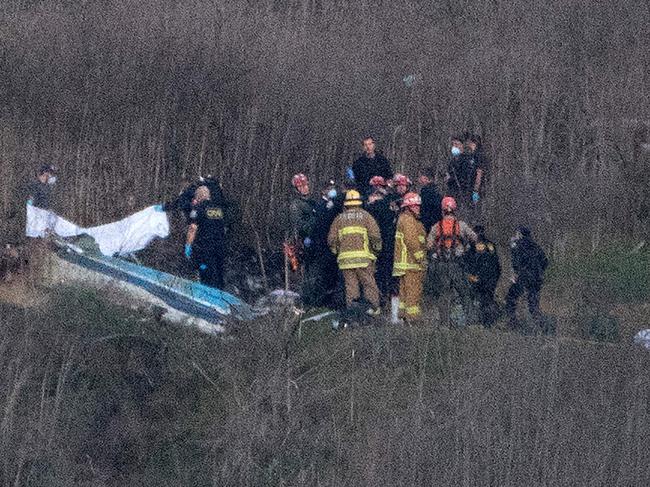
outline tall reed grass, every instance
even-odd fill
[[[449,135],[466,130],[482,133],[492,166],[485,196],[486,214],[496,233],[505,234],[517,223],[527,221],[559,253],[565,253],[577,241],[597,244],[613,231],[637,238],[648,238],[647,155],[639,142],[647,141],[649,127],[647,2],[632,0],[625,3],[546,0],[529,4],[495,1],[430,2],[407,0],[399,2],[243,1],[110,0],[105,2],[4,1],[0,21],[0,69],[0,208],[5,214],[0,232],[6,236],[20,234],[21,188],[42,161],[61,165],[59,210],[84,224],[108,221],[140,207],[175,195],[181,178],[214,173],[242,209],[244,242],[258,229],[268,244],[281,229],[291,173],[302,170],[320,182],[341,174],[359,148],[360,137],[371,132],[397,168],[413,175],[430,164],[444,171]],[[416,83],[409,89],[401,78],[415,73]]]

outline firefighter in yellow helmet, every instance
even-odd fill
[[[375,262],[378,254],[381,250],[382,244],[379,227],[373,217],[366,211],[361,208],[362,200],[359,192],[355,190],[348,190],[345,196],[344,205],[344,211],[336,217],[331,226],[328,236],[328,245],[337,258],[338,266],[342,273],[345,281],[346,303],[348,307],[361,297],[361,287],[365,299],[371,304],[372,308],[368,313],[377,316],[380,312],[380,295],[375,279]]]
[[[419,195],[411,192],[406,194],[402,200],[401,206],[402,210],[398,219],[395,240],[393,275],[399,278],[399,316],[407,320],[418,317],[421,313],[421,302],[423,290],[423,284],[426,273],[427,261],[426,231],[420,220],[421,199]]]

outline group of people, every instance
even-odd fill
[[[463,306],[466,316],[490,326],[495,320],[498,308],[495,301],[495,288],[502,272],[495,244],[488,239],[483,225],[470,226],[466,221],[479,219],[488,167],[478,135],[451,138],[449,160],[444,178],[439,178],[434,167],[421,172],[415,183],[406,175],[393,172],[390,162],[376,149],[373,137],[365,137],[362,142],[363,152],[346,171],[346,179],[341,188],[332,179],[324,186],[318,198],[314,198],[309,179],[302,172],[292,177],[294,195],[288,207],[289,220],[284,245],[288,281],[298,288],[306,306],[352,306],[361,301],[368,303],[368,314],[376,316],[390,306],[406,322],[420,317],[425,288],[436,296],[453,290]],[[185,257],[192,262],[204,284],[223,290],[226,234],[233,217],[219,182],[209,176],[189,184],[173,201],[155,207],[157,211],[182,211],[188,222],[184,248]],[[512,260],[514,276],[506,298],[506,309],[514,326],[516,322],[516,303],[522,294],[527,293],[529,309],[533,315],[539,315],[539,296],[547,261],[543,251],[534,241],[528,228],[521,226],[511,240]],[[47,209],[56,177],[56,168],[45,164],[28,188],[27,204]],[[346,303],[337,303],[337,296],[344,293]],[[444,193],[440,193],[437,182],[442,179]]]
[[[390,306],[403,321],[413,321],[421,315],[423,295],[426,289],[439,296],[454,292],[469,320],[491,326],[499,314],[494,293],[502,271],[495,244],[489,240],[482,225],[470,226],[465,219],[479,219],[488,165],[476,135],[451,138],[450,155],[444,179],[444,194],[438,190],[436,168],[427,169],[419,176],[415,185],[405,174],[394,173],[388,160],[375,149],[375,140],[369,136],[362,141],[363,153],[348,170],[344,190],[341,194],[333,181],[329,181],[317,199],[313,198],[309,179],[303,173],[294,175],[291,183],[296,193],[289,206],[290,230],[284,245],[294,275],[301,278],[301,293],[304,303],[309,306],[331,305],[342,282],[344,286],[345,306],[350,307],[361,301],[367,302],[369,315],[376,316]],[[547,259],[541,247],[534,241],[528,227],[520,226],[511,240],[513,279],[506,298],[506,309],[512,327],[517,327],[516,308],[518,299],[527,292],[529,311],[535,317],[540,316],[539,299]]]

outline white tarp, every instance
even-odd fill
[[[169,222],[165,212],[158,211],[152,206],[119,221],[99,226],[87,228],[80,227],[47,210],[28,205],[27,212],[26,236],[31,237],[44,237],[51,233],[65,238],[87,234],[94,238],[102,253],[107,256],[124,255],[143,249],[155,238],[166,238],[169,234]]]

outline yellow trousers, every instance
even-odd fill
[[[399,277],[399,313],[400,317],[405,319],[418,317],[421,313],[421,303],[423,291],[423,284],[425,276],[425,271],[419,271],[409,270],[403,275]]]
[[[374,264],[369,264],[366,268],[346,269],[342,270],[345,283],[346,299],[346,303],[349,307],[352,302],[360,298],[361,294],[361,287],[363,291],[364,298],[375,308],[379,307],[380,301],[380,294],[375,279],[375,268]]]

